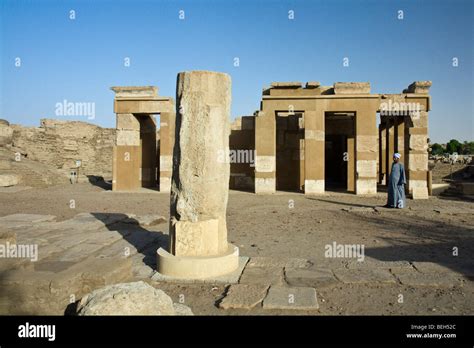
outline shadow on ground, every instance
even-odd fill
[[[138,220],[121,213],[90,213],[95,217],[104,223],[110,231],[115,231],[121,234],[124,240],[125,240],[132,246],[136,248],[137,252],[143,255],[143,259],[142,260],[144,264],[154,269],[156,266],[156,251],[161,247],[167,249],[168,247],[168,235],[160,231],[151,231],[146,229],[140,225]]]
[[[431,262],[443,266],[463,275],[469,279],[474,281],[474,263],[472,257],[474,253],[474,228],[468,225],[464,226],[431,220],[417,216],[411,216],[398,215],[388,216],[384,213],[383,217],[379,215],[368,216],[361,215],[362,225],[367,223],[378,225],[380,232],[379,238],[392,245],[387,247],[365,248],[365,255],[382,261]],[[391,237],[391,230],[404,237]],[[453,254],[456,247],[458,255]],[[387,237],[382,234],[387,231]],[[461,224],[462,217],[458,217]]]
[[[108,191],[112,190],[112,183],[108,181],[105,181],[103,177],[102,176],[88,175],[87,176],[89,183],[93,185]]]

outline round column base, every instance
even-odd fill
[[[157,271],[162,275],[175,278],[190,279],[203,279],[221,276],[235,271],[239,265],[239,248],[229,243],[227,252],[223,254],[215,256],[196,257],[192,256],[176,256],[161,248],[157,250]]]

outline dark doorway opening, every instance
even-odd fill
[[[279,113],[276,117],[276,190],[285,191],[302,192],[304,183],[304,129],[302,123],[302,113]]]
[[[347,135],[333,135],[327,135],[325,139],[325,182],[326,190],[347,190],[347,161],[344,160],[344,154],[347,153]]]
[[[339,191],[344,192],[348,191],[355,192],[354,182],[355,184],[355,170],[354,166],[355,162],[355,112],[326,112],[325,117],[325,186],[325,191]]]
[[[141,150],[140,175],[141,187],[150,188],[157,188],[158,184],[157,176],[159,168],[157,141],[157,130],[155,117],[151,115],[137,115],[140,123],[140,142]]]

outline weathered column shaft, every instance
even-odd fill
[[[209,256],[222,254],[228,251],[226,219],[226,212],[230,170],[229,151],[231,89],[231,79],[227,74],[204,71],[179,72],[177,84],[177,107],[172,182],[171,187],[170,252],[177,256]]]

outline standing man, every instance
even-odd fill
[[[391,173],[389,178],[388,189],[388,198],[386,207],[395,208],[405,208],[405,191],[406,179],[405,172],[403,164],[399,163],[399,161],[401,156],[398,152],[393,155],[393,163],[391,169]]]

